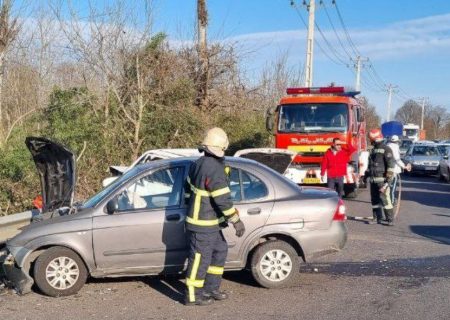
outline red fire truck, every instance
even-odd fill
[[[358,188],[360,179],[367,168],[368,162],[364,108],[355,97],[359,92],[346,91],[343,87],[323,87],[319,88],[287,88],[287,95],[281,99],[280,104],[269,112],[266,121],[267,129],[273,132],[275,137],[275,147],[279,149],[287,149],[296,152],[294,159],[284,174],[298,184],[320,184],[327,181],[320,181],[320,165],[324,154],[330,146],[334,138],[339,138],[346,143],[350,143],[357,149],[348,165],[347,174],[344,180],[346,188],[346,195],[350,196],[355,195],[354,191]]]

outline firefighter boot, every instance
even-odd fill
[[[207,298],[212,298],[219,301],[228,299],[228,294],[225,292],[217,290],[213,290],[212,292],[207,292],[203,293],[203,296]]]
[[[389,223],[386,225],[390,226],[394,226],[394,216],[393,209],[384,209],[385,214],[387,223]]]
[[[373,224],[378,223],[376,224],[381,224],[382,217],[382,213],[380,208],[374,208],[373,211],[373,220],[369,220],[368,224]]]
[[[214,301],[213,297],[209,297],[203,294],[200,297],[196,298],[194,302],[191,302],[187,300],[185,301],[185,305],[188,306],[196,306],[196,305],[200,306],[204,306],[211,305]]]

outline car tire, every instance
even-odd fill
[[[297,277],[299,273],[299,257],[295,249],[291,245],[286,242],[278,240],[272,240],[263,243],[256,248],[251,258],[251,272],[256,282],[263,287],[268,288],[281,288],[291,284],[293,279]]]
[[[34,266],[34,279],[37,286],[42,293],[52,297],[67,296],[75,294],[82,288],[86,281],[88,276],[87,269],[83,261],[77,253],[67,248],[58,246],[49,248],[38,257]]]

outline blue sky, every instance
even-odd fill
[[[450,112],[450,0],[413,1],[409,0],[336,0],[339,9],[352,40],[361,55],[369,58],[377,74],[383,82],[398,85],[401,91],[394,96],[392,104],[393,112],[400,107],[407,97],[429,97],[430,104],[446,106]],[[297,67],[304,65],[306,45],[306,30],[298,14],[290,5],[290,0],[207,0],[210,21],[208,35],[210,41],[233,41],[252,52],[244,55],[244,64],[251,75],[261,70],[263,66],[277,59],[280,54],[287,53],[289,65]],[[341,26],[336,9],[330,0],[323,0],[326,10],[318,4],[316,15],[317,22],[328,41],[342,61],[338,61],[316,29],[316,38],[319,43],[337,63],[333,62],[315,46],[314,79],[314,86],[326,85],[333,81],[339,84],[354,86],[355,77],[351,70],[344,65],[345,61],[351,65],[348,55],[340,45],[326,14],[328,12],[332,22],[349,53],[353,54]],[[192,40],[195,26],[196,8],[196,0],[156,0],[155,5],[155,31],[164,31],[168,33],[171,40]],[[363,79],[362,91],[376,107],[382,117],[386,117],[387,93],[381,91],[380,81],[366,68],[363,72]],[[308,18],[306,10],[302,5],[302,0],[295,0],[296,6],[305,20]]]
[[[392,114],[402,105],[407,98],[428,97],[431,104],[445,106],[450,112],[450,0],[336,0],[345,25],[356,48],[354,51],[349,45],[332,0],[323,0],[324,5],[320,5],[320,0],[317,0],[316,21],[329,44],[325,43],[320,33],[316,30],[316,40],[326,53],[324,54],[315,44],[314,77],[314,86],[323,86],[334,82],[338,85],[354,86],[355,76],[351,68],[350,56],[355,57],[357,51],[363,56],[369,58],[370,62],[363,70],[362,94],[367,96],[382,117],[386,118],[387,93],[383,91],[383,84],[391,83],[399,87],[399,92],[392,97]],[[209,18],[208,41],[223,41],[235,43],[242,53],[242,63],[248,79],[255,79],[265,66],[269,65],[282,55],[286,55],[289,66],[298,70],[302,68],[305,62],[306,40],[306,29],[300,17],[307,20],[307,13],[302,0],[295,0],[297,11],[290,5],[290,0],[207,0]],[[153,0],[154,33],[164,31],[174,45],[179,41],[189,41],[194,40],[196,26],[196,0]],[[80,16],[89,9],[88,0],[78,0],[70,2],[81,12]],[[89,0],[96,6],[104,6],[113,0]],[[334,26],[345,49],[342,48],[333,30]],[[124,3],[131,6],[144,0]],[[330,17],[332,25],[327,16],[327,12]]]

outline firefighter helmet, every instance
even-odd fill
[[[369,139],[373,142],[378,142],[384,139],[382,133],[380,129],[371,129],[369,133]]]
[[[399,142],[399,138],[398,135],[393,135],[390,140],[390,141],[395,143],[398,142]]]
[[[225,151],[229,145],[229,141],[227,135],[223,129],[216,127],[208,130],[202,143],[202,146],[209,152],[218,157],[223,157]]]

